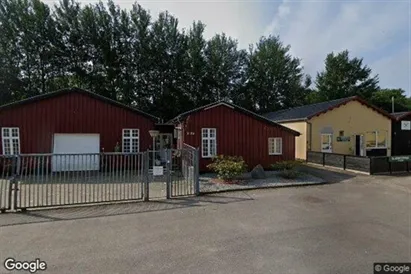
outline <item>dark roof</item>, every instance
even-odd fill
[[[215,107],[219,105],[225,105],[234,109],[235,110],[252,117],[253,118],[264,122],[271,125],[276,126],[290,132],[296,136],[300,136],[300,133],[296,131],[277,123],[262,116],[258,114],[241,107],[231,103],[224,101],[218,101],[213,103],[199,107],[181,114],[169,121],[168,123],[176,123],[179,121],[184,119],[191,114],[210,108]]]
[[[6,109],[34,102],[41,100],[58,96],[65,94],[72,93],[74,92],[86,95],[105,102],[125,109],[135,112],[148,118],[156,121],[160,121],[159,118],[147,113],[132,107],[111,99],[83,89],[77,88],[66,88],[55,91],[35,96],[22,100],[14,102],[4,105],[0,106],[0,111]]]
[[[264,114],[264,117],[277,122],[296,121],[305,120],[329,111],[340,106],[352,101],[357,101],[366,106],[391,119],[393,118],[390,114],[379,108],[371,104],[357,96],[350,97],[344,98],[328,101],[318,103],[284,110]]]
[[[401,112],[391,113],[392,116],[397,120],[399,120],[408,116],[411,115],[411,111],[404,111],[406,112]]]

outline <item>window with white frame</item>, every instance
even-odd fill
[[[373,131],[371,132],[367,132],[365,135],[366,148],[370,149],[375,148],[386,148],[387,146],[387,135],[388,135],[387,131]]]
[[[210,158],[216,155],[218,155],[217,154],[216,145],[217,147],[216,138],[216,129],[214,128],[202,128],[202,157],[205,158]]]
[[[123,129],[123,134],[122,151],[125,153],[134,153],[139,152],[139,129]]]
[[[272,138],[268,138],[268,145],[269,155],[281,155],[282,153],[282,138],[278,137],[270,137]]]
[[[3,154],[5,155],[9,155],[20,154],[20,141],[19,128],[15,127],[11,128],[2,128],[2,144]]]

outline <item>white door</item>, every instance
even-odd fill
[[[98,134],[54,134],[53,154],[65,154],[63,155],[53,155],[52,162],[52,171],[70,171],[93,170],[99,170],[100,135]]]
[[[321,152],[332,153],[332,134],[321,134]]]

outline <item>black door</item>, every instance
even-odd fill
[[[361,146],[360,148],[361,137],[360,135],[356,135],[355,138],[355,154],[356,156],[360,156],[361,154]]]

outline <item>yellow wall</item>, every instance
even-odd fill
[[[297,122],[293,122],[281,123],[282,125],[294,130],[300,133],[301,135],[297,137],[296,138],[296,144],[295,155],[296,159],[306,159],[307,143],[307,123],[304,121],[301,121]]]
[[[365,135],[366,132],[377,131],[383,131],[387,132],[387,151],[388,155],[391,155],[391,120],[375,111],[356,101],[352,101],[344,105],[334,109],[318,116],[314,117],[308,122],[312,124],[312,128],[311,139],[312,137],[311,147],[312,151],[321,151],[321,131],[325,128],[331,129],[333,132],[332,145],[333,146],[332,153],[351,154],[355,154],[355,135]],[[344,131],[344,136],[350,136],[351,138],[350,142],[336,142],[340,131]]]

